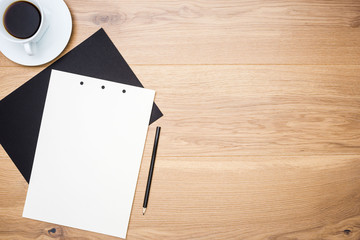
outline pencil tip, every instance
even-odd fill
[[[145,214],[146,210],[146,208],[143,208],[143,216]]]

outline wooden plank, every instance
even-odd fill
[[[165,114],[164,118],[160,120],[163,127],[162,138],[167,145],[163,150],[165,155],[194,156],[257,155],[292,155],[335,154],[359,154],[359,107],[360,102],[358,77],[360,72],[358,66],[197,66],[165,66],[156,67],[134,66],[134,70],[144,82],[145,86],[157,90],[156,101]]]
[[[166,157],[160,151],[157,159],[148,211],[146,215],[142,216],[142,204],[149,162],[149,158],[144,158],[141,169],[127,239],[289,239],[355,239],[359,239],[360,211],[359,207],[360,195],[359,155],[292,156],[187,157]],[[8,159],[0,159],[0,192],[2,196],[0,200],[0,239],[49,239],[53,236],[64,239],[117,239],[93,233],[27,219],[21,218],[26,189],[26,185]],[[56,228],[56,233],[51,232],[51,228]]]
[[[103,26],[129,63],[134,64],[359,64],[360,47],[358,43],[360,20],[359,14],[360,2],[355,0],[346,0],[342,1],[330,0],[282,1],[278,0],[260,1],[231,1],[227,0],[211,1],[178,0],[174,1],[115,1],[109,0],[95,1],[88,1],[85,5],[82,0],[66,0],[71,10],[74,22],[74,33],[67,51],[75,46],[99,28]],[[16,66],[0,55],[0,66]]]
[[[223,156],[246,155],[303,155],[326,154],[360,154],[360,123],[359,119],[360,99],[359,66],[195,66],[132,66],[135,72],[146,87],[157,91],[156,100],[165,116],[153,125],[163,125],[162,137],[163,143],[162,153],[167,156]],[[1,68],[0,79],[0,97],[4,97],[24,82],[33,71],[20,71],[16,68]]]

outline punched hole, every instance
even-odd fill
[[[105,86],[100,87],[103,89],[105,89]]]
[[[124,93],[126,93],[126,90],[124,89],[121,91]]]
[[[85,83],[82,81],[81,80],[80,85],[83,85]]]

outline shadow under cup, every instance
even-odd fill
[[[3,25],[8,34],[18,39],[24,40],[30,38],[36,34],[40,27],[42,18],[40,10],[33,3],[26,1],[18,1],[14,2],[7,7],[3,14]]]

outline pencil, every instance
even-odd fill
[[[159,139],[159,138],[161,127],[158,126],[156,129],[156,133],[155,136],[153,149],[151,161],[150,166],[147,183],[145,195],[143,205],[143,215],[145,214],[147,207],[149,196],[152,179],[154,168],[155,161],[157,150]]]

